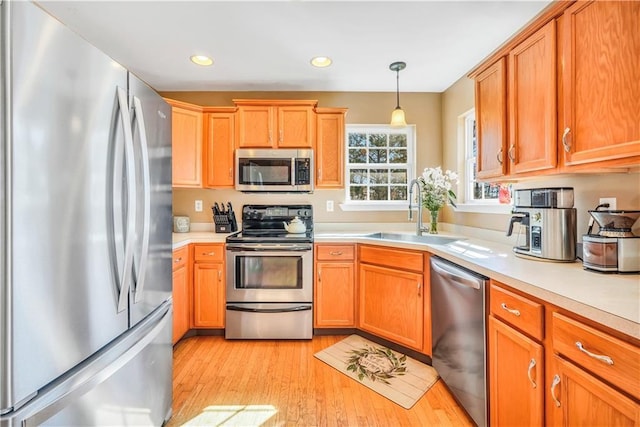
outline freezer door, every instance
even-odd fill
[[[170,297],[172,289],[171,253],[172,211],[171,155],[171,108],[155,91],[132,74],[129,74],[129,103],[136,163],[135,195],[137,199],[134,254],[133,261],[133,280],[131,290],[131,325],[136,324]]]
[[[13,100],[10,121],[13,137],[4,148],[11,158],[11,167],[7,174],[12,196],[6,201],[6,220],[11,231],[5,243],[8,248],[5,255],[12,274],[6,279],[7,299],[1,309],[8,334],[2,345],[2,410],[22,404],[27,397],[101,348],[128,329],[127,295],[124,299],[124,311],[118,311],[126,261],[124,229],[127,214],[126,177],[115,175],[115,165],[123,155],[123,117],[128,115],[126,101],[127,73],[123,68],[30,2],[2,2],[3,13],[11,10],[12,55],[10,73]]]

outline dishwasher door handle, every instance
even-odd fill
[[[467,273],[461,270],[456,269],[452,269],[448,266],[438,262],[432,259],[431,266],[439,275],[452,281],[460,284],[464,286],[479,290],[481,289],[482,279],[467,277],[469,275]]]

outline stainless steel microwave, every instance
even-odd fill
[[[313,180],[314,172],[313,150],[309,149],[237,149],[235,153],[235,168],[236,174],[235,189],[244,192],[304,192],[309,193],[313,192],[314,186]]]

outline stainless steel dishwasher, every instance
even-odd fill
[[[462,405],[478,426],[484,427],[487,423],[486,357],[485,322],[485,288],[488,278],[433,255],[430,262],[432,322],[432,365],[458,401]]]

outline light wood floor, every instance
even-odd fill
[[[173,415],[167,426],[200,425],[285,426],[472,426],[473,422],[457,404],[440,379],[411,409],[406,410],[313,357],[314,353],[332,345],[347,336],[315,336],[313,340],[287,341],[238,340],[228,341],[219,336],[198,336],[184,339],[174,347],[174,386]]]

